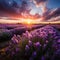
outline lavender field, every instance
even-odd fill
[[[0,0],[0,60],[60,60],[60,0]]]
[[[11,25],[6,25],[0,24],[0,59],[3,60],[60,60],[60,26],[59,28],[60,25],[34,25],[30,28],[25,27],[21,25],[20,26],[18,25],[13,25],[15,26]]]

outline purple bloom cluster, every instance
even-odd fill
[[[16,35],[18,36],[14,35],[11,40],[8,44],[8,46],[3,50],[4,51],[0,50],[1,54],[0,56],[2,57],[5,56],[4,59],[8,60],[6,59],[13,60],[58,60],[59,59],[60,60],[60,35],[59,34],[60,32],[53,27],[52,27],[48,25],[47,26],[34,30],[30,32],[26,31],[26,33],[24,33],[21,35]]]

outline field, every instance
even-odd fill
[[[28,25],[16,24],[0,24],[0,59],[3,60],[60,60],[60,24],[36,24],[29,26],[30,25],[26,26]]]

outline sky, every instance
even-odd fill
[[[46,21],[60,21],[60,0],[0,0],[0,21],[4,20],[8,21],[6,20],[18,20],[18,18],[23,18],[26,19],[24,18],[29,19],[38,20],[43,22]]]

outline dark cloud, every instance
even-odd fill
[[[55,8],[57,9],[53,9],[49,14],[51,17],[55,17],[60,15],[60,8]]]
[[[57,21],[60,21],[60,16],[56,16],[58,17],[54,17],[48,20],[49,21],[53,21],[51,22],[55,21],[53,22]]]
[[[13,12],[14,14],[15,10],[14,8],[17,8],[16,5],[17,7],[17,3],[16,2],[11,0],[12,1],[8,0],[10,1],[6,0],[1,0],[0,3],[0,11],[2,11],[8,13],[8,12],[11,13]]]
[[[46,21],[53,18],[60,16],[60,8],[52,9],[48,9],[46,6],[46,2],[49,0],[29,0],[29,1],[33,1],[37,7],[38,6],[41,7],[42,13],[43,11],[42,16],[38,14],[40,13],[36,13],[35,15],[30,15],[30,11],[31,11],[28,1],[28,0],[19,0],[20,3],[19,4],[17,0],[0,0],[0,17],[7,17],[11,16],[16,17],[14,16],[19,17],[20,17],[20,16],[24,18],[26,17],[27,18],[33,18],[37,19],[42,18],[42,21]]]
[[[20,0],[21,4],[18,4],[17,0],[0,0],[0,16],[5,16],[3,15],[7,16],[11,15],[9,16],[14,15],[21,15],[21,13],[26,13],[30,11],[28,7],[28,5],[27,1],[23,0]]]
[[[56,9],[49,10],[43,14],[44,19],[46,20],[56,17],[60,16],[60,8],[56,8]]]

